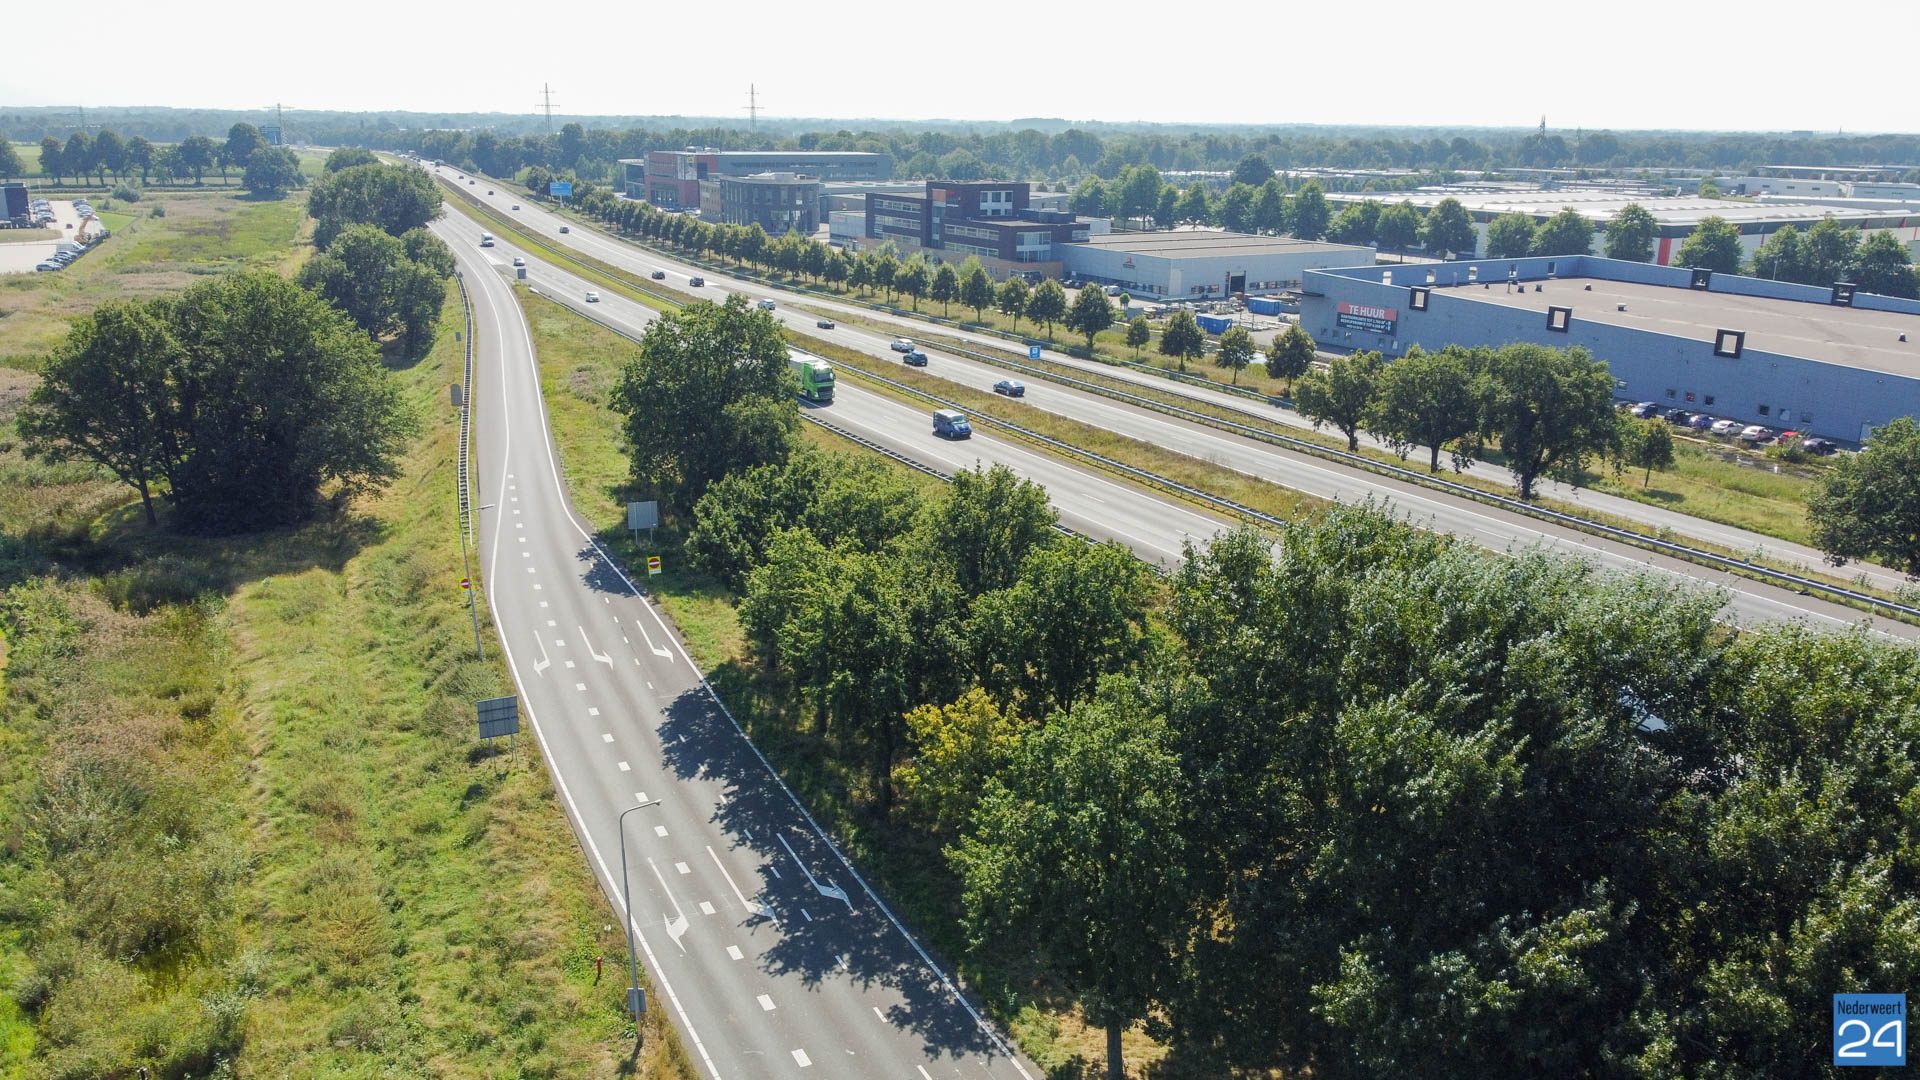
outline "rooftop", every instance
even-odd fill
[[[1085,246],[1134,254],[1172,258],[1217,256],[1240,253],[1289,254],[1366,252],[1366,263],[1372,263],[1372,251],[1363,247],[1308,241],[1291,238],[1205,230],[1183,230],[1139,233],[1112,233],[1090,236]]]
[[[1405,193],[1368,193],[1328,194],[1329,201],[1339,204],[1370,198],[1392,204],[1405,200],[1422,209],[1430,209],[1446,198],[1455,198],[1469,211],[1496,215],[1513,211],[1546,218],[1570,206],[1598,225],[1604,224],[1630,203],[1645,207],[1662,225],[1693,226],[1708,216],[1717,216],[1735,224],[1772,222],[1811,223],[1830,215],[1848,223],[1885,216],[1907,217],[1911,214],[1882,215],[1874,211],[1852,210],[1814,202],[1784,203],[1706,199],[1693,196],[1660,197],[1627,195],[1611,191],[1565,190],[1490,193],[1440,188],[1431,188]]]
[[[1504,281],[1487,288],[1464,285],[1437,289],[1435,295],[1538,311],[1543,323],[1549,305],[1571,307],[1574,320],[1624,326],[1711,343],[1718,328],[1746,332],[1746,348],[1920,379],[1920,316],[1814,303],[1588,278],[1564,278],[1537,282],[1542,291],[1516,288],[1510,293]]]

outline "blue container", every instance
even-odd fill
[[[1232,316],[1196,315],[1196,321],[1203,330],[1211,334],[1222,334],[1233,325]]]
[[[1247,310],[1254,314],[1274,316],[1281,314],[1283,308],[1280,300],[1275,298],[1249,297],[1246,301]]]

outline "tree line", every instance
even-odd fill
[[[65,177],[84,183],[89,175],[105,187],[109,173],[123,183],[137,172],[142,183],[177,183],[191,178],[195,185],[201,184],[208,169],[218,168],[225,181],[233,169],[241,170],[243,183],[251,190],[276,195],[301,185],[302,176],[291,150],[269,145],[253,124],[235,123],[222,143],[203,135],[192,135],[173,145],[156,144],[138,134],[124,139],[113,129],[103,129],[93,134],[76,130],[64,142],[51,134],[40,141],[40,175],[59,185]],[[24,167],[4,135],[0,133],[0,176],[24,174]]]
[[[966,933],[969,967],[1022,985],[1036,973],[1106,1029],[1116,1071],[1122,1031],[1139,1023],[1196,1073],[1276,1069],[1322,1076],[1779,1076],[1824,1069],[1831,993],[1909,985],[1920,971],[1920,823],[1904,810],[1920,788],[1920,661],[1905,647],[1795,626],[1730,633],[1713,621],[1724,597],[1536,553],[1500,556],[1398,523],[1372,507],[1335,508],[1272,535],[1246,530],[1217,537],[1161,582],[1122,549],[1060,535],[1044,491],[1000,468],[964,473],[929,497],[877,463],[803,450],[788,436],[797,414],[773,320],[733,299],[659,319],[622,375],[631,438],[664,427],[652,418],[715,418],[709,430],[635,448],[635,476],[689,506],[688,559],[736,591],[741,621],[784,706],[825,758],[860,778],[853,795],[871,827],[943,857],[925,870]],[[1572,360],[1516,353],[1487,361],[1589,378]]]
[[[28,454],[45,459],[91,461],[139,493],[148,524],[158,524],[157,501],[164,499],[174,507],[174,523],[186,530],[224,534],[306,519],[329,497],[339,501],[382,486],[396,475],[400,451],[417,426],[380,359],[379,340],[394,334],[409,353],[426,345],[453,267],[450,251],[422,227],[440,211],[430,181],[411,168],[365,165],[338,171],[315,187],[316,244],[323,250],[303,268],[297,284],[269,272],[234,273],[194,286],[177,295],[139,301],[111,300],[79,319],[41,365],[41,378],[16,420]]]

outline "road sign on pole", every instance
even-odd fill
[[[660,556],[650,556],[647,558],[648,576],[658,576],[662,571],[662,560]]]
[[[1038,345],[1030,345],[1028,348],[1028,359],[1036,361],[1041,359],[1042,347]]]
[[[483,739],[510,736],[519,730],[517,698],[509,696],[477,701],[478,727],[479,737]]]
[[[460,581],[459,585],[462,590],[471,591],[471,582],[469,578],[463,578]]]

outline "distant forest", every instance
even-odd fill
[[[1898,166],[1907,180],[1920,181],[1920,134],[1630,132],[1530,129],[1123,124],[1031,118],[1005,122],[768,119],[745,131],[733,120],[693,117],[559,117],[528,116],[499,114],[359,113],[297,110],[283,114],[289,142],[419,152],[498,175],[537,165],[597,181],[609,178],[617,159],[643,156],[646,151],[696,145],[732,149],[873,150],[891,155],[897,176],[1073,182],[1090,174],[1111,179],[1130,165],[1151,164],[1163,172],[1230,172],[1249,154],[1276,168],[1408,169],[1426,173],[1511,168],[1564,168],[1652,172],[1728,172],[1765,164]],[[148,108],[0,108],[0,130],[21,143],[104,127],[157,142],[175,142],[195,134],[222,138],[234,123],[272,124],[271,111]]]

